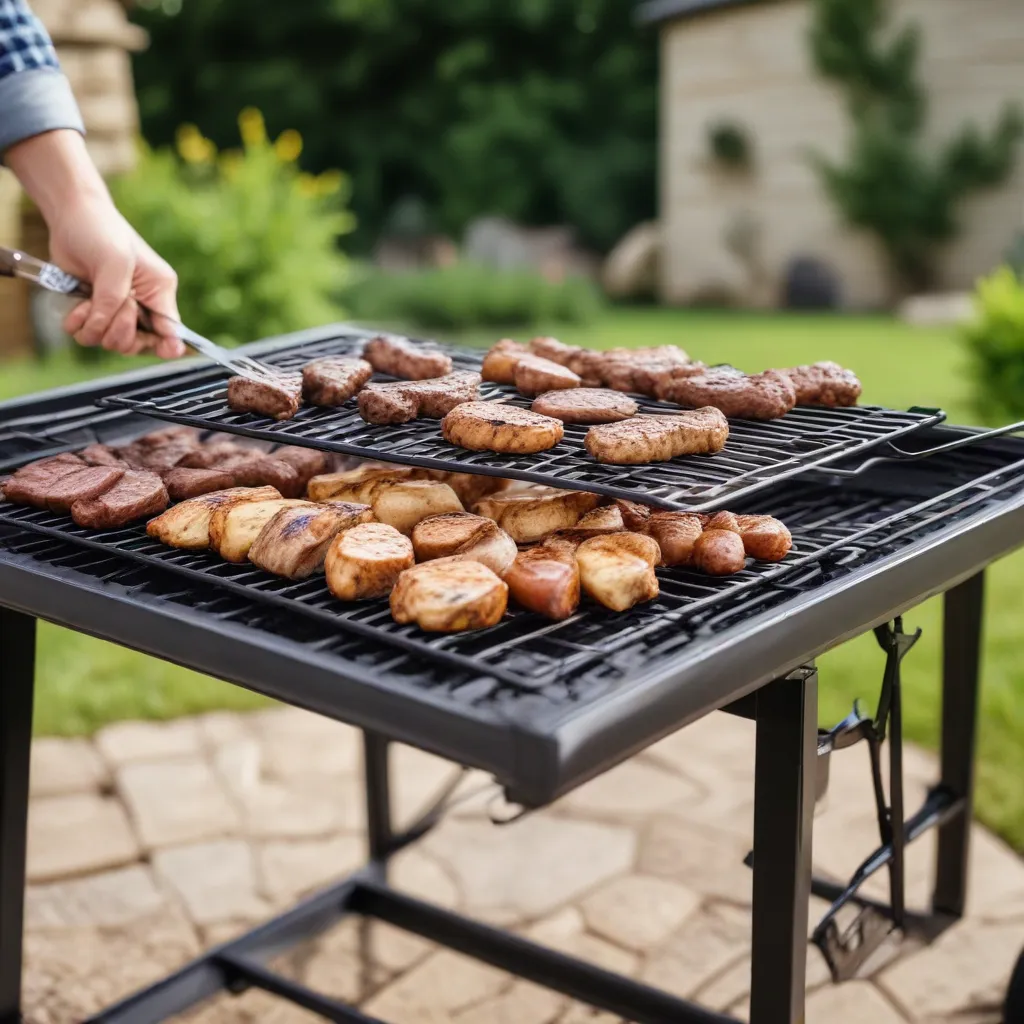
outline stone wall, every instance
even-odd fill
[[[892,300],[891,282],[881,253],[871,237],[843,226],[806,158],[810,148],[834,158],[844,154],[849,124],[837,91],[812,71],[806,38],[811,10],[806,0],[785,0],[762,6],[741,7],[698,18],[667,23],[662,30],[661,212],[665,237],[661,287],[666,302],[691,302],[703,295],[732,294],[749,305],[775,305],[787,264],[792,257],[809,256],[827,261],[841,278],[845,306],[876,308]],[[930,99],[929,136],[946,139],[967,119],[989,126],[1004,101],[1023,96],[1024,6],[1020,0],[893,0],[899,19],[914,19],[924,30],[922,73]],[[964,289],[1001,258],[1024,219],[1024,160],[1008,184],[969,202],[963,207],[963,233],[940,259],[940,283],[943,288]],[[707,126],[723,119],[745,125],[753,141],[755,165],[752,173],[724,173],[708,160]],[[755,264],[737,257],[726,241],[741,223],[755,234],[759,247]]]

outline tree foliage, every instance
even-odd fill
[[[313,172],[340,166],[351,176],[360,245],[369,244],[403,198],[417,197],[430,212],[433,229],[458,234],[476,214],[500,214],[528,223],[572,223],[586,243],[605,248],[655,209],[657,49],[633,24],[634,0],[518,0],[514,3],[467,0],[189,0],[171,5],[152,0],[136,17],[151,32],[152,46],[135,61],[144,133],[153,144],[170,142],[179,123],[193,122],[220,146],[231,142],[237,110],[253,105],[264,111],[271,133],[295,126],[307,141],[302,166]]]
[[[924,288],[932,284],[937,247],[955,237],[959,228],[957,206],[971,193],[1000,184],[1011,174],[1024,125],[1019,108],[1008,103],[988,133],[969,123],[960,129],[954,137],[933,151],[922,140],[927,118],[927,98],[917,78],[922,39],[915,24],[890,30],[888,0],[816,0],[809,44],[818,72],[838,83],[844,91],[853,131],[845,163],[833,163],[821,157],[814,158],[829,193],[849,223],[872,231],[882,243],[904,289]]]

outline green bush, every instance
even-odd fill
[[[573,277],[554,282],[532,271],[500,271],[473,264],[457,264],[443,269],[396,273],[369,271],[343,294],[343,300],[354,317],[359,320],[401,324],[411,329],[463,330],[478,327],[524,327],[558,323],[587,323],[600,312],[602,300],[595,286],[585,279]]]
[[[217,342],[230,344],[309,327],[339,319],[341,312],[336,296],[345,285],[349,264],[337,247],[338,238],[353,228],[353,218],[346,210],[348,181],[337,171],[315,177],[301,173],[296,162],[303,144],[298,132],[286,131],[273,143],[267,137],[260,112],[249,108],[238,119],[244,148],[222,153],[192,125],[178,131],[177,151],[143,149],[137,169],[111,184],[115,199],[127,219],[179,275],[179,306],[184,322]]]
[[[1009,266],[1005,266],[978,283],[976,295],[977,318],[966,328],[966,338],[971,353],[973,374],[977,390],[976,404],[980,413],[988,420],[1024,418],[1024,284]]]

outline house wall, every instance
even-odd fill
[[[811,256],[830,264],[841,281],[844,305],[855,308],[883,306],[893,298],[892,282],[879,248],[869,235],[845,227],[824,193],[806,154],[813,149],[834,160],[845,153],[849,124],[839,93],[812,70],[807,41],[811,9],[807,0],[781,0],[667,23],[662,30],[661,220],[663,227],[662,295],[667,302],[683,303],[726,294],[750,306],[776,305],[788,261],[797,256]],[[894,0],[896,16],[918,22],[924,33],[921,73],[930,99],[929,139],[945,140],[967,120],[989,127],[1006,99],[1024,100],[1024,8],[1022,0]],[[997,263],[1024,222],[1024,152],[1010,183],[963,204],[961,236],[942,253],[939,277],[942,288],[965,289]],[[753,141],[755,166],[751,174],[723,172],[708,159],[707,127],[725,119],[744,125]],[[756,228],[756,260],[739,258],[725,241],[741,222]]]

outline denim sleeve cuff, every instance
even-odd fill
[[[0,79],[0,155],[16,143],[44,132],[61,129],[72,129],[84,134],[84,125],[68,80],[62,73],[48,68],[42,68],[17,72]]]

